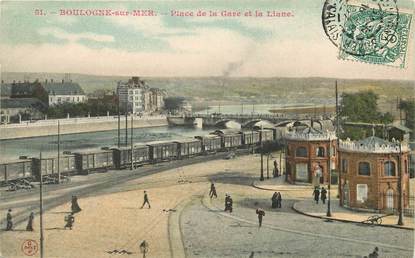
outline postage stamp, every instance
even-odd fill
[[[352,60],[375,64],[387,65],[395,67],[404,68],[407,54],[410,27],[412,16],[409,14],[400,13],[396,15],[392,13],[381,10],[371,8],[363,10],[359,7],[355,6],[347,6],[350,15],[344,24],[344,30],[341,37],[340,50],[339,57],[344,60]]]
[[[329,39],[339,50],[339,58],[343,60],[350,60],[403,68],[405,67],[412,14],[400,13],[396,0],[383,0],[363,1],[341,0],[326,0],[322,13],[322,20],[324,31]]]

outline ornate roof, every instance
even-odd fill
[[[387,141],[382,139],[375,136],[371,136],[359,141],[352,141],[349,139],[343,140],[345,141],[340,140],[339,144],[340,150],[347,151],[367,153],[395,153],[406,152],[410,150],[407,144],[402,144],[398,141],[393,140],[392,142]]]

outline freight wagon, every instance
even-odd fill
[[[199,136],[195,136],[195,138],[201,141],[202,148],[202,152],[206,154],[219,151],[222,147],[222,141],[221,137],[216,135],[210,134],[211,135]]]
[[[76,167],[79,174],[88,174],[92,172],[99,171],[107,171],[108,169],[113,167],[113,151],[106,148],[102,148],[104,149],[99,150],[79,151],[74,153],[76,161]]]
[[[0,182],[5,183],[6,183],[20,179],[27,178],[31,178],[33,177],[32,170],[32,160],[27,158],[28,157],[22,157],[21,159],[17,160],[2,162],[0,165]]]
[[[200,140],[191,138],[189,139],[184,139],[175,141],[178,145],[178,155],[180,159],[185,158],[191,157],[192,156],[199,155],[202,151],[202,144]]]
[[[118,148],[110,148],[113,152],[113,157],[114,167],[117,169],[124,169],[128,167],[131,167],[131,147],[122,147]],[[139,144],[141,145],[134,145],[133,148],[133,157],[134,167],[137,167],[149,162],[149,147],[145,145]]]
[[[32,158],[33,162],[33,173],[38,180],[40,179],[40,175],[45,176],[58,176],[58,156],[43,156],[42,158],[36,157]],[[59,156],[59,170],[60,174],[65,175],[71,175],[77,173],[75,162],[75,155],[66,153]]]
[[[162,161],[166,161],[176,159],[178,156],[178,143],[177,143],[173,141],[156,141],[152,142],[146,143],[149,148],[149,154],[151,162],[154,163]]]
[[[238,131],[226,129],[222,129],[224,130],[216,130],[216,131],[212,133],[215,134],[221,137],[222,139],[222,148],[225,149],[234,149],[240,147],[242,144],[242,136]]]

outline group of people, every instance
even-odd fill
[[[74,214],[81,211],[81,208],[79,207],[78,200],[76,196],[72,196],[71,207],[71,212],[69,215],[65,216],[65,221],[66,223],[64,227],[65,229],[68,228],[72,229],[73,225],[75,221]],[[13,229],[13,224],[12,209],[8,209],[8,212],[6,216],[6,231],[12,231]],[[34,231],[34,226],[33,228],[34,220],[34,212],[30,212],[26,228],[26,231]]]
[[[71,213],[64,218],[64,219],[66,223],[64,227],[64,229],[65,229],[69,228],[71,231],[74,224],[75,220],[74,214],[80,212],[81,210],[81,209],[78,203],[78,199],[77,196],[72,196],[71,205]]]
[[[316,186],[313,192],[314,199],[317,205],[320,199],[321,199],[322,202],[324,205],[327,198],[327,191],[323,186],[320,190],[320,188]]]
[[[282,200],[281,193],[279,192],[274,192],[274,193],[271,199],[272,201],[272,208],[281,208],[281,204]]]

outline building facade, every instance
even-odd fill
[[[150,88],[146,83],[138,77],[133,77],[127,81],[129,82],[118,82],[117,87],[117,94],[119,98],[121,109],[127,109],[127,112],[135,114],[142,113],[150,113],[158,111],[161,111],[164,106],[164,102],[165,92],[159,89],[154,88]]]
[[[79,103],[83,103],[87,101],[87,97],[85,93],[78,83],[73,83],[72,81],[66,82],[63,80],[58,83],[52,81],[43,83],[43,87],[46,91],[48,95],[48,105],[53,106],[62,104],[67,103],[72,103],[76,104]]]
[[[401,182],[402,190],[402,208],[408,207],[409,203],[409,147],[396,141],[390,142],[374,136],[358,141],[353,141],[347,140],[339,142],[339,159],[340,181],[339,185],[340,201],[341,205],[347,207],[373,209],[384,211],[392,211],[397,209],[400,196],[399,187],[399,182]]]
[[[286,165],[287,181],[291,183],[302,182],[311,183],[315,186],[328,183],[330,178],[329,169],[336,169],[336,161],[337,157],[336,152],[336,148],[337,138],[334,132],[323,132],[310,127],[300,131],[293,131],[285,133],[286,147]]]

